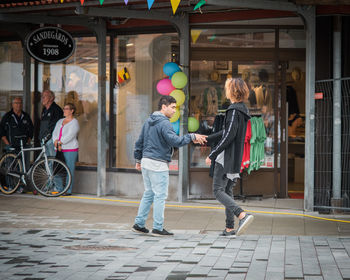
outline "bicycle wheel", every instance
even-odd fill
[[[2,156],[0,160],[0,190],[5,194],[11,194],[15,192],[18,188],[19,187],[21,182],[20,177],[16,177],[12,175],[9,175],[9,173],[14,173],[20,175],[22,172],[22,167],[21,160],[17,158],[16,159],[16,155],[11,153],[7,153]]]
[[[63,194],[67,191],[70,186],[71,182],[71,174],[66,164],[59,160],[55,158],[48,158],[46,163],[45,159],[40,160],[33,166],[31,174],[31,181],[35,189],[41,194],[48,197],[55,197],[59,196]]]

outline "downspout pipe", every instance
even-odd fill
[[[333,185],[332,194],[332,206],[342,206],[339,205],[341,197],[341,130],[341,101],[342,97],[341,86],[341,32],[342,19],[341,16],[334,16],[333,35],[333,99],[333,177],[332,181]]]

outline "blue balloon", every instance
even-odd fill
[[[179,119],[175,122],[171,123],[176,134],[179,135],[180,127],[180,119]]]
[[[180,67],[175,63],[173,62],[169,62],[165,64],[163,68],[163,72],[168,76],[170,77],[175,73],[181,71]]]

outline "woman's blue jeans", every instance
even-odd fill
[[[78,155],[78,151],[73,151],[75,152],[63,152],[64,158],[65,158],[65,162],[69,169],[71,173],[71,184],[69,188],[66,193],[72,194],[72,189],[74,182],[74,178],[75,164],[77,160]]]
[[[164,218],[165,201],[168,195],[169,176],[169,172],[165,171],[157,172],[142,168],[142,172],[145,190],[139,206],[137,217],[135,219],[135,224],[141,227],[145,227],[145,224],[152,204],[154,201],[153,210],[153,229],[161,231],[163,230]]]

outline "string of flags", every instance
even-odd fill
[[[182,0],[170,0],[172,6],[173,14],[175,14],[181,1]],[[206,5],[206,0],[199,0],[199,1],[194,8],[194,10],[195,10],[199,9],[201,13],[201,9],[200,9],[205,3]],[[148,8],[150,10],[155,0],[147,0]],[[99,0],[101,6],[102,5],[103,5],[104,0]],[[80,0],[81,5],[83,5],[84,4],[84,0]],[[124,0],[126,6],[128,4],[128,0]],[[60,0],[61,3],[65,2],[63,1],[65,0]]]

